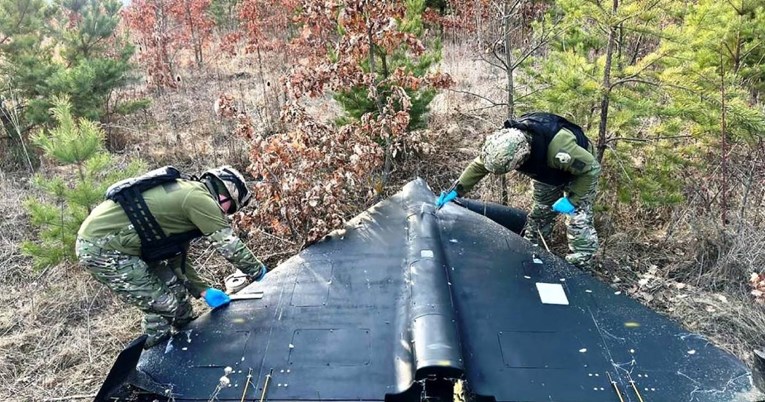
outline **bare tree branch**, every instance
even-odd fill
[[[500,103],[496,102],[491,99],[481,95],[472,92],[453,89],[448,88],[445,90],[452,92],[465,94],[469,95],[485,100],[490,103],[494,106],[505,105],[505,103]]]

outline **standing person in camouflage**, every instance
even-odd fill
[[[593,153],[593,147],[580,127],[559,116],[548,113],[532,113],[521,116],[518,120],[506,120],[503,129],[495,132],[485,140],[481,153],[463,172],[452,188],[442,193],[436,203],[437,208],[468,192],[488,173],[501,174],[516,170],[532,178],[534,204],[524,231],[524,237],[534,244],[539,244],[540,236],[549,237],[553,227],[556,213],[565,214],[569,252],[565,257],[568,262],[583,269],[590,269],[593,256],[598,247],[598,237],[593,224],[592,208],[601,168]]]
[[[144,347],[148,348],[168,338],[173,328],[177,329],[194,319],[189,293],[196,298],[203,297],[212,308],[228,303],[230,299],[226,293],[212,287],[201,278],[186,256],[189,240],[204,235],[224,257],[252,280],[259,281],[266,275],[267,269],[233,232],[225,216],[241,209],[249,202],[251,195],[242,175],[231,167],[225,166],[206,171],[199,179],[182,179],[179,172],[171,167],[158,169],[140,177],[126,180],[113,185],[107,193],[107,200],[96,207],[83,223],[78,233],[76,252],[81,263],[95,278],[116,293],[127,303],[137,307],[144,312],[142,327],[148,337]]]

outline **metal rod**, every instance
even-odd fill
[[[545,240],[543,234],[542,236],[541,230],[537,229],[537,231],[544,246],[549,253],[550,250]]]
[[[616,381],[613,380],[609,372],[606,372],[607,376],[618,397],[620,402],[624,402],[624,400],[619,389],[617,384]]]
[[[271,377],[272,369],[267,375],[265,380],[264,385],[263,391],[261,395],[260,402],[263,402],[265,399],[265,395],[266,397],[267,390]]]
[[[644,402],[644,401],[636,386],[634,381],[631,380],[630,382],[634,391],[637,396],[639,400],[639,402]]]
[[[250,368],[248,372],[247,379],[245,385],[240,402],[244,402],[248,388],[251,378],[252,368]]]

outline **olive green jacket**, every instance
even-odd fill
[[[257,275],[260,271],[262,264],[247,247],[241,239],[234,234],[227,219],[219,205],[202,182],[178,180],[173,183],[161,185],[144,191],[142,195],[149,209],[166,235],[182,233],[197,229],[211,242],[218,252],[237,268],[246,274]],[[83,223],[78,232],[78,237],[91,241],[109,238],[102,246],[126,254],[139,256],[141,244],[140,238],[120,205],[110,200],[106,200],[96,207]],[[193,273],[189,274],[191,282],[199,282]],[[196,287],[204,285],[195,283]]]
[[[561,129],[553,138],[548,147],[547,156],[547,165],[551,168],[560,170],[571,174],[574,178],[566,187],[569,192],[568,199],[576,206],[591,187],[598,179],[601,169],[599,164],[592,151],[592,145],[586,150],[577,144],[575,135],[566,129]],[[477,183],[490,172],[486,168],[480,156],[469,164],[458,179],[456,188],[459,195],[462,196],[472,190]]]

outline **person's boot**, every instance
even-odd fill
[[[158,333],[147,333],[147,339],[143,347],[144,349],[148,349],[169,339],[171,335],[169,331]]]
[[[580,253],[570,253],[565,256],[565,260],[569,263],[580,269],[585,272],[592,272],[592,255],[588,254]]]

